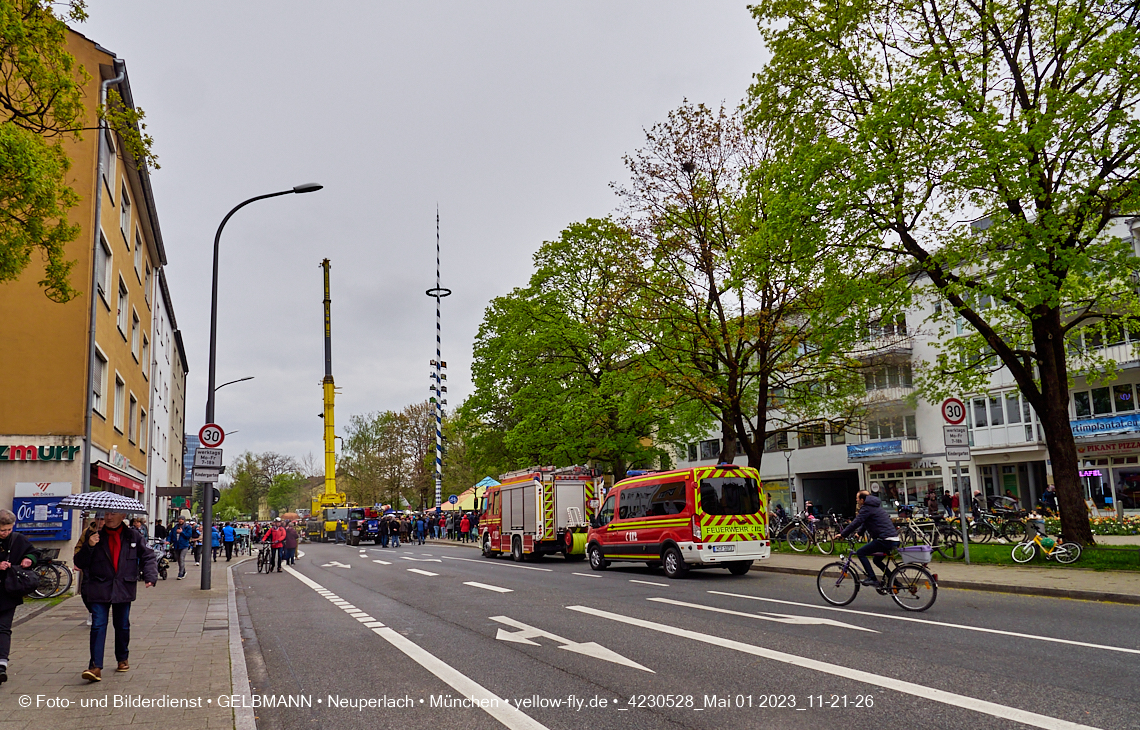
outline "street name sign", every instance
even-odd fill
[[[217,469],[222,467],[222,449],[216,448],[207,448],[201,447],[195,450],[193,467],[212,468]]]

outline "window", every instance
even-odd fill
[[[143,246],[141,236],[136,228],[135,235],[134,266],[139,282],[143,283]],[[149,285],[149,275],[147,281]],[[148,299],[149,302],[149,294]]]
[[[106,242],[104,237],[100,234],[99,246],[96,247],[95,268],[96,288],[106,303],[109,303],[109,294],[111,265],[112,255]]]
[[[806,448],[817,447],[826,445],[825,427],[824,424],[812,424],[801,429],[798,436],[799,448]]]
[[[1088,391],[1080,392],[1074,393],[1074,407],[1075,413],[1077,420],[1092,418],[1091,408],[1091,404]]]
[[[140,409],[139,430],[139,448],[145,451],[148,431],[147,430],[147,413],[145,409]]]
[[[1110,387],[1106,386],[1084,391],[1077,391],[1072,394],[1073,404],[1073,412],[1076,419],[1080,420],[1098,417],[1110,416],[1114,413],[1132,413],[1137,410],[1135,398],[1136,394],[1136,389],[1132,383],[1119,383]]]
[[[141,363],[143,366],[143,373],[144,377],[147,377],[149,373],[150,355],[149,347],[149,339],[143,334],[142,341]]]
[[[1006,414],[1008,423],[1013,424],[1021,422],[1021,410],[1019,407],[1019,395],[1017,391],[1010,391],[1005,394],[1006,404]]]
[[[124,238],[128,251],[130,248],[130,235],[129,235],[131,220],[131,202],[125,181],[122,186],[120,205],[120,228]]]
[[[128,437],[131,443],[137,443],[137,430],[138,432],[137,420],[138,402],[133,393],[129,395],[129,405],[127,414],[128,418]]]
[[[126,406],[125,399],[125,383],[116,372],[115,381],[115,392],[114,419],[113,424],[115,429],[121,433],[124,432],[125,410]]]
[[[866,387],[867,391],[903,387],[913,387],[913,376],[911,364],[907,363],[900,365],[884,365],[864,373]]]
[[[986,398],[972,398],[973,412],[973,425],[976,427],[984,427],[988,426],[988,421],[986,407]]]
[[[127,337],[129,322],[129,293],[125,282],[120,277],[119,284],[119,291],[117,321],[118,328],[125,340]]]
[[[720,451],[720,443],[718,439],[700,441],[700,458],[703,460],[714,459],[718,458]]]
[[[767,452],[781,451],[789,449],[788,432],[781,432],[769,436],[765,439],[764,450]]]
[[[107,370],[107,358],[96,348],[93,378],[93,408],[96,412],[105,417],[106,412],[106,401],[105,397]]]
[[[137,312],[132,311],[131,320],[131,336],[130,341],[132,354],[137,362],[139,361],[140,329],[140,321]]]
[[[1091,391],[1092,395],[1093,412],[1095,416],[1107,415],[1111,415],[1112,409],[1110,390],[1107,386],[1099,388],[1095,388]]]
[[[993,426],[1004,425],[1004,417],[1001,397],[989,397],[990,413],[990,424]]]
[[[606,498],[598,513],[597,518],[599,525],[605,525],[611,522],[614,517],[615,495],[611,495]]]
[[[653,489],[648,508],[648,516],[656,516],[678,514],[684,511],[687,503],[686,494],[686,482],[681,481],[662,484]]]
[[[688,461],[694,462],[698,460],[698,450],[697,444],[691,443],[687,445],[687,451]]]
[[[113,133],[109,130],[104,130],[103,134],[104,142],[100,163],[103,171],[103,179],[106,186],[107,190],[111,197],[111,204],[114,205],[114,190],[113,183],[116,177],[116,170],[117,156]]]
[[[145,269],[144,292],[144,298],[149,307],[151,297],[152,283],[153,269],[147,264]]]
[[[734,515],[751,515],[760,511],[760,502],[759,491],[755,480],[747,477],[723,477],[717,478],[701,479],[699,488],[701,507],[706,514],[715,516]]]
[[[871,441],[881,440],[902,439],[906,438],[910,439],[917,438],[915,415],[898,416],[884,417],[868,419],[867,424],[868,436]]]
[[[1132,384],[1119,384],[1113,386],[1114,406],[1116,412],[1129,412],[1135,410],[1135,402],[1133,396],[1133,388]]]
[[[841,422],[832,424],[831,437],[831,444],[836,445],[845,444],[845,432],[846,424]]]

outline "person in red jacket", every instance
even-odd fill
[[[460,522],[459,538],[461,542],[466,542],[469,536],[470,528],[470,521],[468,516],[464,514]]]
[[[262,542],[269,542],[272,551],[270,556],[269,567],[269,572],[273,571],[275,561],[277,572],[281,572],[282,549],[286,538],[286,532],[279,517],[273,523],[266,531],[262,538]]]

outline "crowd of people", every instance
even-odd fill
[[[380,518],[379,543],[382,548],[399,547],[401,543],[423,545],[428,540],[440,540],[444,539],[462,542],[478,542],[478,514],[474,512],[451,511],[435,514],[430,512],[422,513],[386,514]],[[348,526],[342,521],[338,521],[335,537],[335,543],[346,543],[348,539]]]

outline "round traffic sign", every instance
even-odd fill
[[[215,448],[221,445],[224,440],[224,432],[222,428],[215,424],[207,424],[199,430],[199,439],[202,446],[209,448]]]
[[[956,398],[948,398],[942,404],[941,408],[943,417],[948,424],[957,425],[963,423],[966,417],[966,411],[965,406],[962,401]]]
[[[448,502],[452,504],[457,504],[458,500],[458,496],[454,495],[452,495],[448,497]]]

